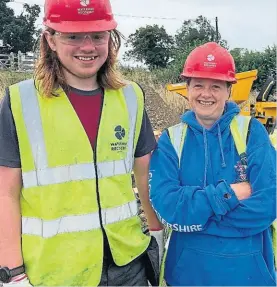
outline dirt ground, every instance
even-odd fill
[[[161,131],[168,127],[180,122],[180,114],[166,103],[155,90],[148,85],[141,85],[145,93],[145,107],[150,120],[154,131],[157,130]],[[148,227],[146,218],[140,203],[140,202],[136,187],[134,190],[137,197],[139,209],[139,216],[141,220],[141,226],[144,233],[148,234]],[[135,182],[133,177],[133,185],[135,188]]]
[[[162,130],[168,127],[178,123],[180,122],[180,114],[175,110],[167,104],[165,102],[156,91],[152,87],[141,84],[142,87],[145,93],[145,107],[153,128],[153,130]]]

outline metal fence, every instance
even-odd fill
[[[32,72],[35,66],[36,56],[36,55],[32,53],[28,53],[24,54],[19,51],[18,53],[2,54],[0,54],[0,70],[8,70],[22,72]]]

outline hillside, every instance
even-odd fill
[[[174,108],[169,106],[161,97],[159,94],[159,92],[155,91],[153,87],[149,86],[146,85],[142,83],[141,85],[145,93],[145,107],[154,130],[163,130],[163,129],[175,124],[179,123],[180,119],[179,121],[180,116],[178,112]]]

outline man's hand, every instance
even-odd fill
[[[247,182],[240,182],[242,183],[238,183],[232,184],[230,185],[233,190],[235,193],[238,199],[238,200],[242,200],[246,199],[250,197],[252,192],[251,187],[251,185]]]

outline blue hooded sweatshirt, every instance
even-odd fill
[[[165,278],[168,284],[175,286],[276,286],[271,231],[270,225],[276,219],[276,152],[271,144],[266,130],[258,120],[252,119],[250,125],[247,144],[247,168],[244,174],[238,154],[230,130],[230,123],[234,116],[239,113],[239,107],[234,103],[230,102],[226,104],[224,115],[208,130],[202,127],[195,118],[194,112],[190,111],[182,115],[182,121],[187,123],[188,127],[179,167],[178,157],[170,141],[167,131],[163,132],[151,159],[149,181],[151,202],[161,220],[173,230],[166,259]],[[247,199],[239,201],[229,184],[240,182],[244,175],[249,180],[253,194]]]

